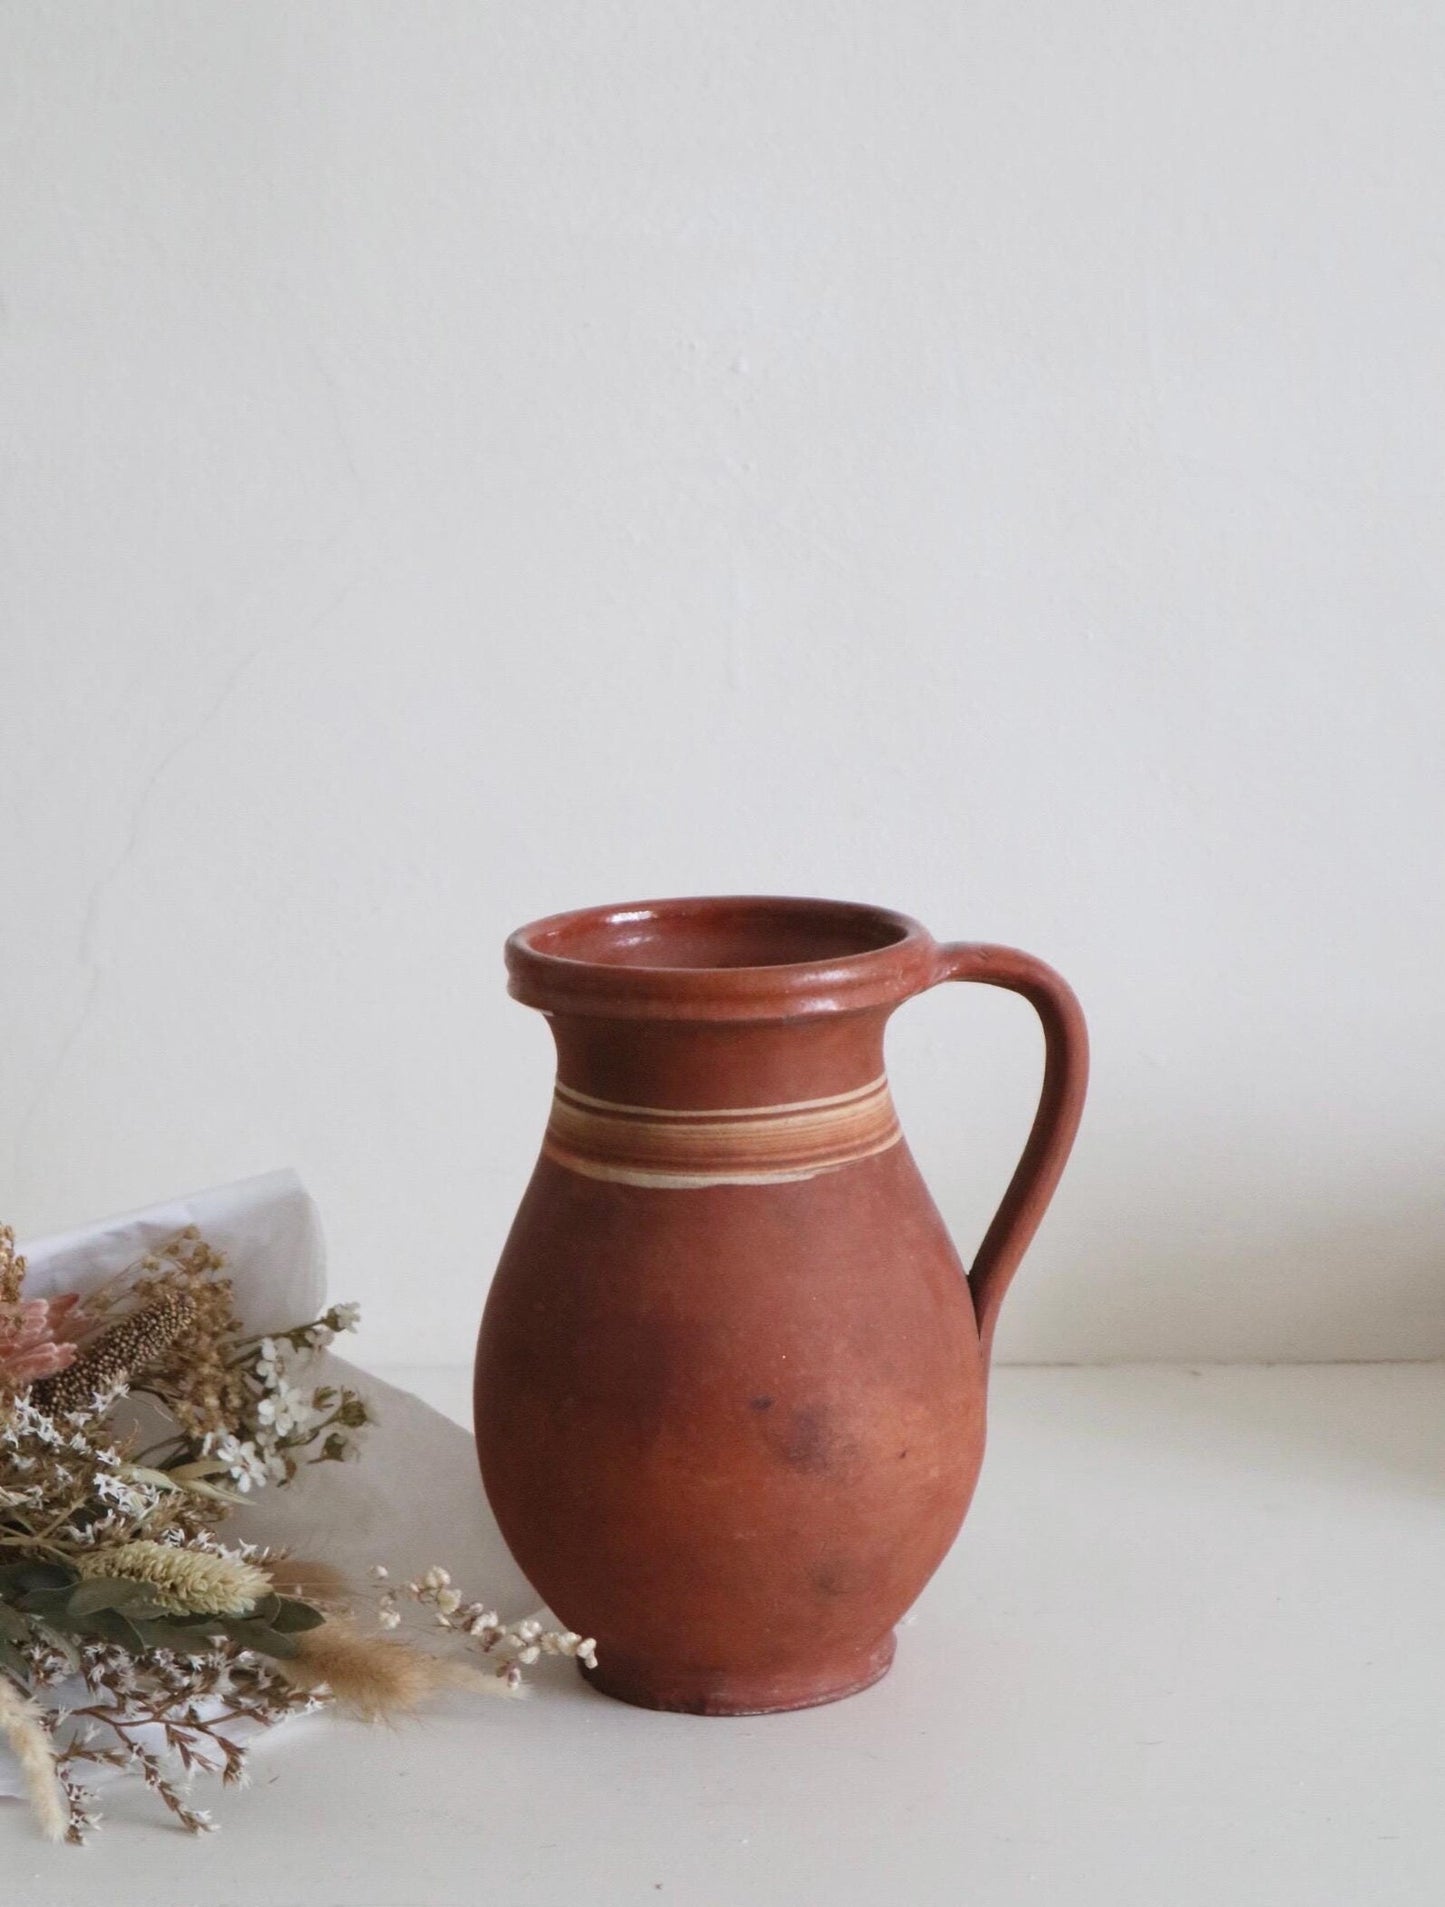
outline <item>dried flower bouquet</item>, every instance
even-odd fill
[[[95,1294],[27,1299],[12,1232],[0,1227],[0,1738],[10,1745],[43,1831],[78,1842],[99,1819],[89,1781],[101,1769],[137,1774],[183,1825],[197,1832],[213,1824],[188,1798],[192,1776],[211,1772],[229,1784],[243,1779],[247,1738],[289,1715],[335,1701],[371,1720],[406,1712],[443,1685],[518,1694],[523,1667],[546,1653],[592,1658],[591,1642],[531,1620],[512,1624],[460,1593],[440,1566],[396,1589],[381,1566],[368,1586],[352,1588],[326,1567],[244,1543],[224,1544],[217,1530],[230,1510],[256,1489],[287,1486],[303,1466],[351,1460],[369,1416],[364,1398],[346,1385],[306,1383],[306,1360],[357,1323],[357,1308],[340,1304],[282,1334],[247,1335],[221,1257],[192,1229],[180,1233]],[[426,1625],[427,1642],[402,1630],[405,1610]]]

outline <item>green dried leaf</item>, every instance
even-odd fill
[[[116,1643],[133,1653],[140,1653],[145,1647],[139,1628],[117,1609],[102,1609],[82,1618],[76,1619],[73,1626],[78,1633]]]
[[[6,1603],[0,1601],[0,1637],[12,1642],[21,1642],[29,1640],[32,1626],[26,1616]]]
[[[135,1616],[163,1613],[162,1605],[156,1604],[152,1587],[135,1579],[96,1577],[79,1582],[69,1593],[67,1608],[72,1618],[81,1618],[103,1610],[123,1610]]]
[[[13,1601],[36,1590],[63,1588],[78,1581],[78,1571],[66,1565],[28,1560],[0,1567],[0,1596]]]
[[[136,1625],[147,1648],[168,1649],[176,1653],[191,1656],[209,1654],[215,1645],[213,1638],[222,1633],[215,1618],[204,1618],[205,1628],[176,1619],[167,1619],[143,1622]]]
[[[14,1600],[22,1610],[53,1622],[58,1621],[64,1623],[67,1617],[72,1584],[58,1587],[35,1589]]]
[[[226,1635],[240,1646],[277,1659],[287,1659],[299,1654],[299,1645],[293,1636],[266,1625],[247,1620],[230,1620],[224,1626]]]
[[[322,1612],[299,1600],[288,1598],[278,1598],[278,1609],[270,1619],[272,1627],[285,1634],[293,1634],[312,1630],[322,1625],[326,1619]]]

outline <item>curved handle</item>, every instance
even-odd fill
[[[985,1369],[1002,1299],[1053,1195],[1069,1155],[1080,1120],[1088,1077],[1088,1037],[1081,1009],[1069,985],[1049,966],[1018,949],[982,944],[956,943],[941,947],[934,981],[977,981],[1019,993],[1033,1005],[1042,1023],[1045,1042],[1045,1067],[1039,1105],[1026,1145],[1001,1203],[985,1234],[969,1276]]]

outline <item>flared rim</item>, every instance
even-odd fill
[[[544,1012],[626,1017],[719,1020],[778,1018],[864,1009],[898,1002],[930,981],[937,952],[932,938],[919,922],[901,913],[868,904],[803,897],[742,895],[661,899],[588,908],[543,917],[516,930],[505,943],[510,993]]]

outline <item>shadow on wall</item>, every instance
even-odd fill
[[[1445,1357],[1445,1188],[1396,1194],[1378,1184],[1285,1210],[1277,1196],[1249,1187],[1216,1195],[1203,1210],[1196,1189],[1170,1207],[1168,1187],[1141,1187],[1137,1201],[1111,1192],[1108,1211],[1065,1184],[1058,1216],[1048,1220],[1005,1303],[998,1345],[999,1362],[1079,1363],[1165,1361],[1239,1363],[1422,1361]],[[961,1248],[972,1251],[971,1236],[946,1208]]]

